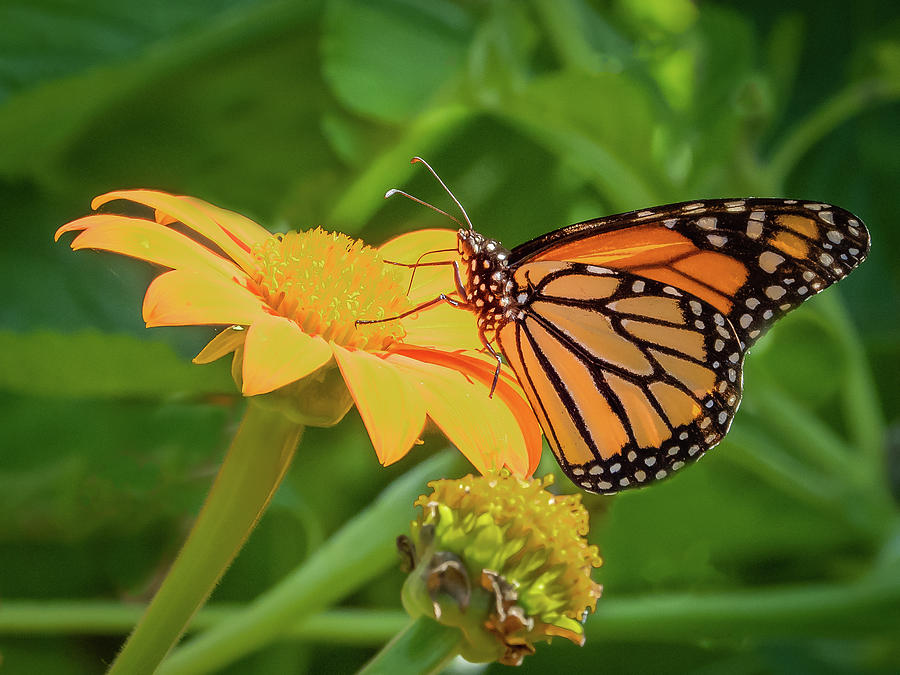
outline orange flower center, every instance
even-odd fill
[[[370,350],[383,350],[406,334],[398,321],[370,324],[354,325],[356,320],[382,319],[398,315],[410,308],[401,269],[385,263],[378,252],[360,241],[339,233],[331,233],[318,228],[310,231],[276,234],[255,245],[252,251],[257,267],[254,291],[278,314],[294,321],[309,335],[318,335],[342,346]]]

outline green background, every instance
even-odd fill
[[[393,234],[448,222],[404,199],[382,200],[385,189],[398,186],[447,209],[448,199],[410,156],[426,156],[462,201],[479,230],[511,246],[579,219],[688,199],[754,196],[793,197],[839,204],[860,216],[873,234],[872,256],[854,275],[781,322],[747,359],[745,400],[729,439],[697,466],[658,486],[613,498],[585,497],[605,565],[596,575],[606,588],[583,649],[558,640],[527,660],[522,672],[822,673],[895,672],[900,668],[900,531],[898,524],[900,373],[900,228],[900,11],[888,2],[776,2],[415,0],[287,2],[256,0],[143,1],[2,0],[0,11],[0,269],[4,291],[0,316],[0,672],[95,673],[110,661],[127,628],[100,630],[85,616],[81,627],[29,629],[5,611],[28,599],[48,611],[66,601],[144,601],[151,595],[190,526],[243,409],[224,363],[201,367],[188,364],[214,329],[144,329],[139,300],[154,271],[143,263],[52,243],[55,228],[88,212],[91,197],[114,188],[145,187],[186,194],[244,213],[273,230],[324,226],[380,243]],[[394,479],[446,444],[436,432],[389,470],[379,466],[355,410],[334,430],[309,430],[276,500],[211,601],[248,602],[289,572]],[[284,639],[230,667],[232,673],[348,672],[362,664],[387,637],[358,635],[349,626],[311,639]],[[345,600],[347,608],[398,610],[402,573],[391,567]],[[803,597],[780,608],[761,601],[751,617],[739,609],[769,591],[834,591],[840,611],[817,608]],[[722,601],[698,619],[695,605],[683,594]],[[871,582],[878,600],[853,601]]]

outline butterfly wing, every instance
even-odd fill
[[[576,484],[592,492],[611,493],[660,479],[701,456],[726,434],[740,400],[743,351],[734,329],[720,310],[696,295],[633,273],[584,264],[541,261],[521,264],[515,271],[517,316],[499,329],[496,337],[503,354],[519,378],[562,468]]]
[[[811,296],[844,277],[866,257],[869,249],[869,235],[864,225],[850,212],[822,203],[766,199],[728,199],[681,203],[587,221],[552,232],[513,249],[510,256],[511,266],[540,261],[565,261],[596,265],[627,272],[677,288],[715,307],[732,324],[744,350],[750,347],[773,322]]]

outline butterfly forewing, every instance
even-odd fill
[[[663,478],[716,445],[728,429],[740,399],[743,352],[733,328],[721,312],[701,298],[667,284],[627,272],[592,265],[546,261],[520,264],[514,273],[518,315],[502,327],[497,335],[500,348],[523,386],[562,468],[581,487],[596,492],[609,493]]]
[[[843,277],[866,258],[869,248],[868,232],[855,216],[840,208],[822,203],[764,199],[738,199],[686,202],[589,221],[558,230],[513,249],[510,264],[552,260],[601,265],[663,283],[692,294],[717,308],[732,324],[744,350],[753,344],[776,319]]]

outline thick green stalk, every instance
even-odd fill
[[[420,617],[413,620],[384,647],[364,668],[359,671],[360,675],[384,675],[428,674],[439,673],[458,654],[463,635],[458,628],[445,626],[428,617]]]
[[[136,675],[152,673],[181,636],[191,618],[202,605],[255,526],[285,474],[303,430],[302,426],[290,421],[281,414],[250,403],[209,494],[189,536],[155,597],[109,670],[109,675]]]
[[[264,593],[241,613],[203,633],[174,651],[159,670],[159,675],[188,675],[213,671],[281,637],[291,626],[330,605],[397,563],[395,536],[408,530],[409,522],[414,516],[413,500],[424,490],[426,482],[433,477],[451,475],[462,463],[457,453],[444,453],[418,465],[393,483],[367,508],[346,524],[299,567],[282,581]]]

